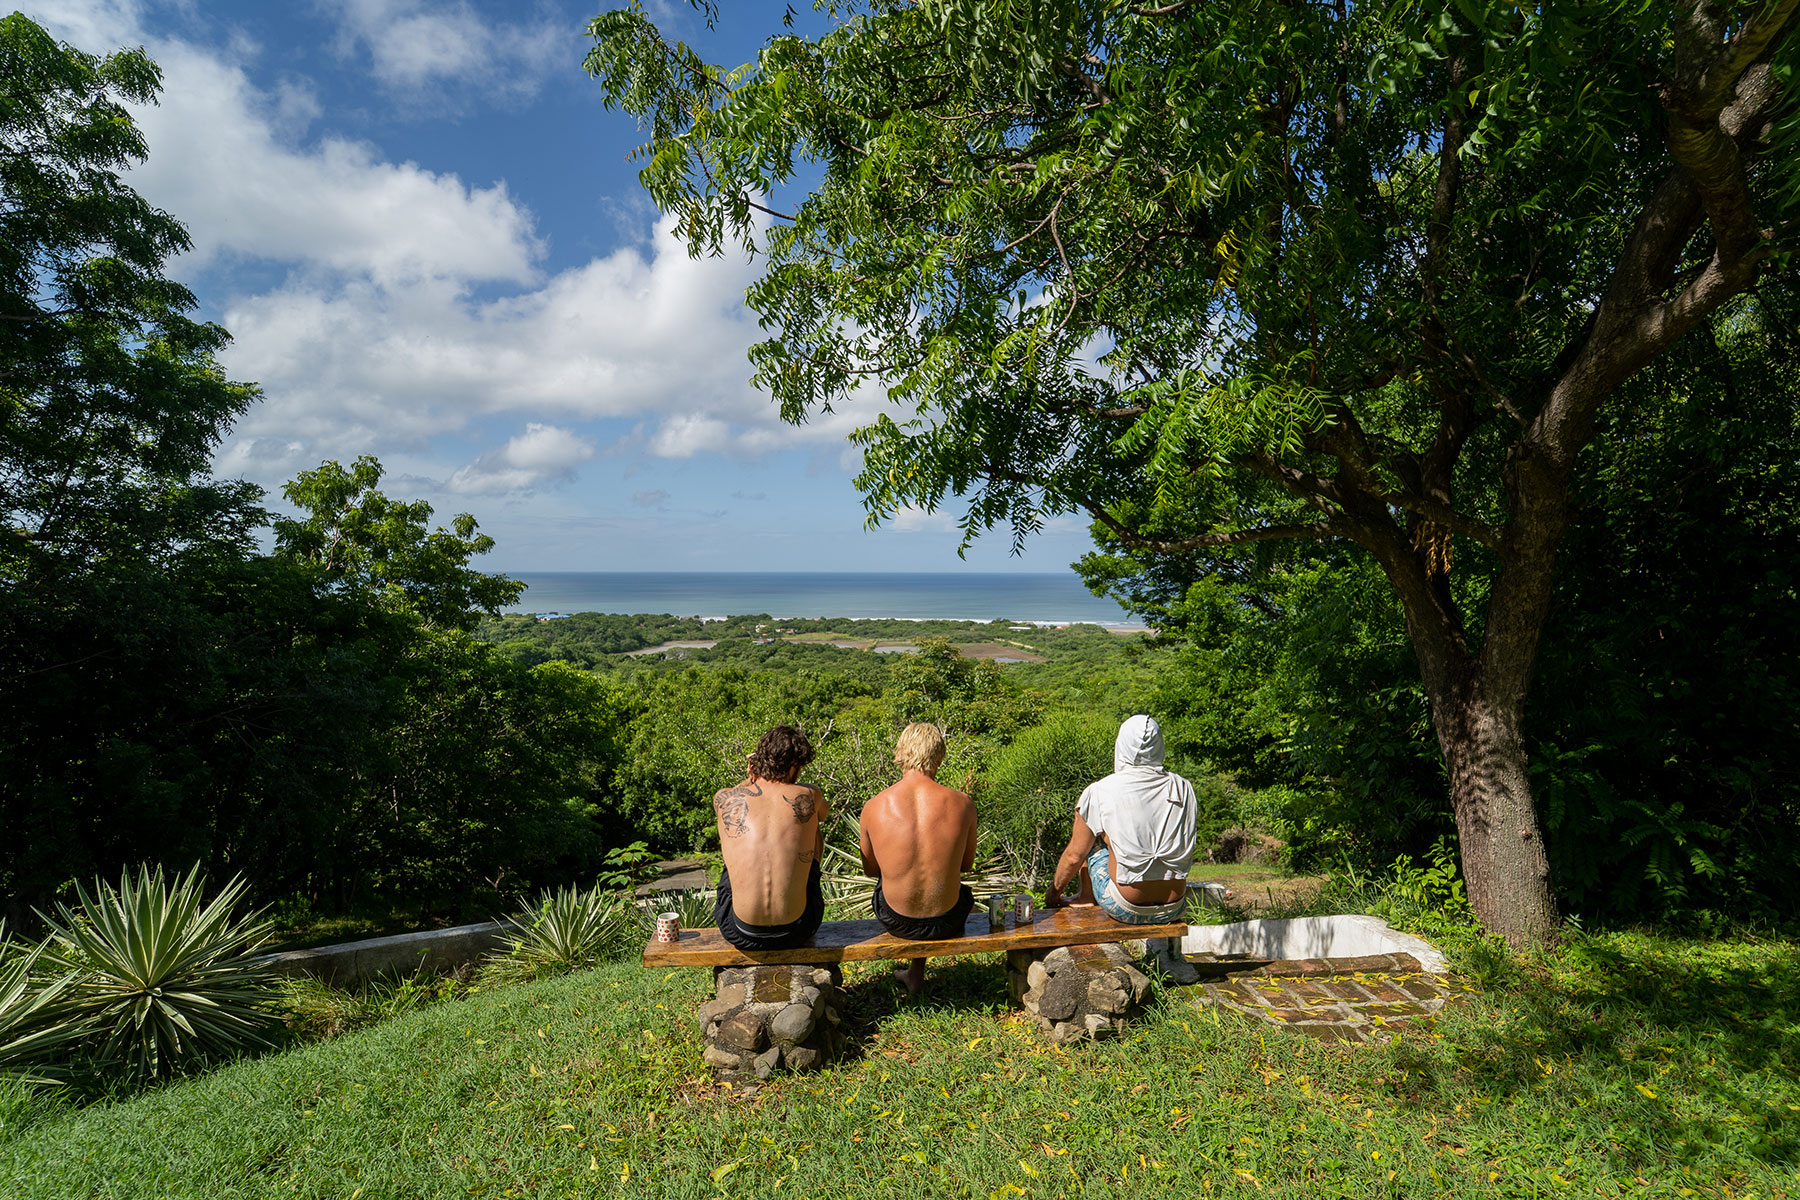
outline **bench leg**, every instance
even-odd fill
[[[776,965],[718,969],[715,973],[715,997],[700,1007],[695,1019],[704,1041],[703,1057],[719,1080],[765,1079],[778,1069],[815,1071],[839,1057],[846,1042],[841,1028],[843,1003],[841,970],[834,965]]]
[[[1123,1031],[1128,1017],[1140,1006],[1151,988],[1151,980],[1134,966],[1130,955],[1118,944],[1104,944],[1039,950],[1017,950],[1008,952],[1009,985],[1015,998],[1036,1021],[1040,1029],[1061,1044]]]

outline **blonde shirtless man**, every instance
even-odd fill
[[[830,810],[819,789],[796,782],[800,773],[812,760],[815,752],[802,731],[783,724],[766,732],[749,758],[747,779],[715,794],[714,800],[724,865],[715,904],[717,923],[723,938],[738,949],[748,951],[785,949],[807,944],[820,926],[825,908],[820,886],[823,820]]]
[[[913,723],[899,736],[894,760],[904,773],[899,781],[868,801],[860,815],[861,853],[864,872],[879,879],[872,899],[877,920],[894,936],[914,940],[938,940],[961,936],[973,904],[972,890],[961,882],[961,875],[973,866],[976,840],[976,814],[969,796],[938,783],[934,777],[946,754],[942,733],[932,724]],[[915,957],[907,967],[895,966],[895,976],[915,996],[923,990],[925,959]]]

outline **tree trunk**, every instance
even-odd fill
[[[1441,576],[1434,576],[1420,555],[1396,544],[1377,542],[1379,559],[1399,593],[1446,768],[1468,898],[1483,927],[1517,948],[1553,941],[1560,925],[1543,836],[1536,814],[1523,735],[1523,721],[1539,640],[1549,611],[1554,545],[1564,522],[1555,489],[1547,511],[1529,511],[1510,536],[1490,598],[1482,647],[1472,653],[1459,615]]]
[[[1478,919],[1489,932],[1499,934],[1516,949],[1553,940],[1560,926],[1546,850],[1534,805],[1522,732],[1523,704],[1499,704],[1484,691],[1480,666],[1468,661],[1425,673],[1434,723],[1447,771],[1450,795],[1457,824],[1467,894]],[[1434,674],[1440,678],[1437,687],[1428,682]]]

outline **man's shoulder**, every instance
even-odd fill
[[[973,801],[969,795],[956,789],[940,784],[940,801],[946,805],[959,808],[972,807]]]
[[[960,812],[974,803],[967,794],[933,780],[928,784],[922,785],[911,793],[908,798],[915,805],[919,807]]]
[[[806,821],[827,810],[828,805],[821,790],[813,785],[795,782],[779,785],[772,789],[775,795],[791,808],[797,820]]]

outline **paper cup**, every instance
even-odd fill
[[[678,941],[680,931],[679,914],[674,912],[665,912],[658,915],[656,921],[655,940],[660,943],[674,943]]]

